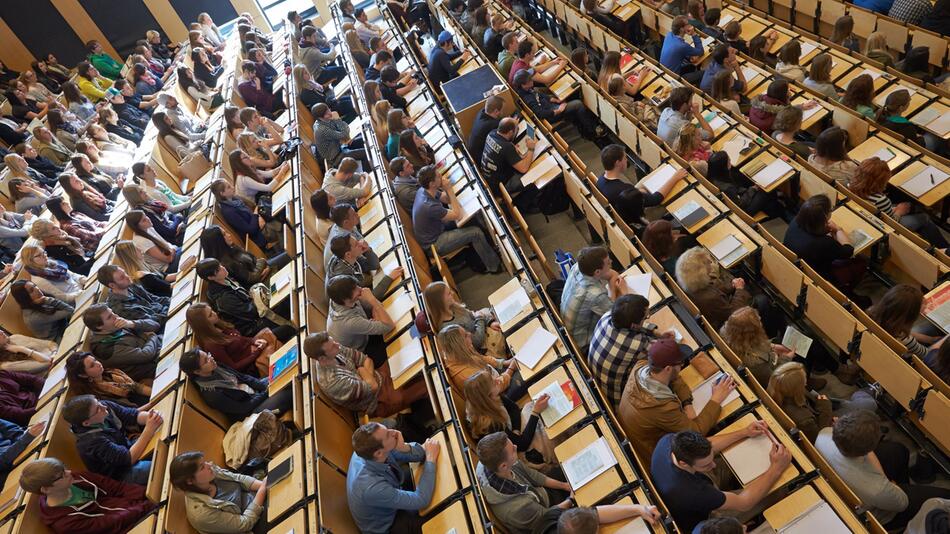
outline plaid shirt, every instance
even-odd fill
[[[582,274],[577,263],[571,269],[564,287],[560,304],[560,310],[566,327],[578,347],[586,347],[590,342],[591,335],[597,320],[611,309],[612,303],[605,282],[596,278]]]
[[[490,486],[500,493],[507,495],[519,495],[527,493],[529,489],[528,486],[511,479],[504,478],[491,471],[486,468],[484,471],[486,475],[486,478]]]
[[[889,17],[902,21],[908,24],[918,25],[925,15],[930,13],[933,4],[928,0],[895,0],[888,13]]]
[[[616,410],[622,400],[622,394],[630,373],[637,361],[646,358],[648,346],[655,337],[655,325],[648,323],[628,329],[618,329],[611,323],[612,313],[608,311],[597,323],[592,336],[588,356],[588,362],[595,379],[604,389],[606,395]]]
[[[349,347],[341,346],[339,354],[335,357],[336,365],[322,365],[318,363],[316,379],[321,391],[335,403],[347,409],[360,413],[374,414],[377,405],[377,396],[368,383],[364,381],[357,371],[358,367],[362,365],[366,357],[363,353]],[[376,374],[377,383],[382,379],[376,371]]]

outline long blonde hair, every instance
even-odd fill
[[[779,366],[773,371],[767,388],[767,392],[780,407],[783,404],[787,401],[792,403],[797,406],[804,406],[806,402],[805,398],[806,392],[806,381],[807,379],[803,363],[797,362],[788,362]]]
[[[116,242],[114,260],[133,280],[138,280],[143,272],[152,272],[144,261],[144,259],[132,241],[126,240]]]
[[[391,103],[387,100],[381,100],[376,102],[372,110],[372,116],[376,129],[379,130],[383,137],[388,137],[388,123],[387,121],[388,115],[391,109]]]
[[[12,176],[25,177],[29,177],[25,172],[28,164],[24,163],[21,167],[20,161],[26,162],[24,158],[12,152],[4,156],[4,162],[8,169],[10,169]]]
[[[483,436],[493,431],[497,431],[500,427],[511,429],[512,424],[509,416],[504,408],[500,399],[493,394],[495,371],[489,367],[484,370],[477,372],[466,380],[464,384],[465,412],[466,421],[473,436]]]
[[[467,311],[463,306],[457,303],[450,308],[445,306],[445,294],[452,289],[443,281],[434,281],[425,288],[423,295],[426,309],[432,322],[430,326],[432,330],[436,332],[440,331],[443,324],[457,313]]]
[[[253,146],[253,143],[257,136],[251,132],[245,131],[238,135],[237,142],[238,147],[247,155],[250,157],[257,152]]]
[[[459,325],[452,324],[447,326],[438,332],[437,343],[440,350],[440,354],[445,361],[461,364],[467,364],[473,366],[480,367],[484,365],[484,361],[481,356],[474,348],[468,339],[467,332]]]
[[[19,254],[22,263],[25,267],[34,268],[39,268],[35,260],[35,258],[41,254],[44,249],[37,245],[24,245],[20,250]]]
[[[675,140],[672,147],[673,151],[682,157],[687,157],[699,147],[698,133],[698,129],[695,124],[689,123],[682,127],[679,134]]]
[[[765,331],[758,312],[751,307],[745,306],[733,312],[720,329],[720,334],[728,345],[740,358],[746,366],[757,365],[764,355],[768,355],[771,349],[771,343]]]
[[[886,34],[882,32],[873,32],[867,38],[865,50],[865,55],[869,54],[873,51],[878,51],[887,54],[893,61],[894,57],[888,47]]]

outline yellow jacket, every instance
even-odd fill
[[[91,81],[79,75],[76,79],[78,80],[78,87],[83,94],[92,101],[96,102],[102,99],[105,95],[106,90],[112,87],[113,81],[101,76]]]

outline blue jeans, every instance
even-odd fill
[[[346,69],[336,65],[327,65],[322,67],[320,74],[316,78],[315,83],[323,84],[333,79],[340,80],[346,76]]]
[[[434,244],[438,254],[445,255],[469,245],[473,247],[488,271],[497,272],[500,268],[500,259],[488,242],[481,228],[474,226],[443,231]]]
[[[121,481],[126,483],[135,484],[143,486],[147,485],[151,468],[151,460],[141,460],[131,467],[131,468],[122,479]]]

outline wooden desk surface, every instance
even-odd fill
[[[664,306],[652,313],[644,320],[654,323],[658,326],[658,331],[661,332],[671,329],[675,329],[683,336],[680,343],[696,349],[698,344],[673,311],[670,306]]]
[[[721,214],[721,211],[706,199],[705,195],[701,194],[697,189],[692,189],[674,200],[667,205],[667,211],[672,214],[685,206],[691,202],[694,202],[703,208],[707,212],[706,216],[689,226],[682,227],[687,233],[694,234]]]
[[[778,530],[786,526],[793,520],[797,518],[801,512],[813,506],[822,500],[821,498],[812,486],[808,485],[801,488],[783,499],[778,503],[767,509],[762,513],[771,528]]]
[[[386,349],[388,358],[392,357],[397,353],[404,349],[417,351],[423,353],[422,345],[419,339],[412,337],[411,331],[407,330],[399,336],[388,343]],[[392,377],[394,389],[398,389],[421,373],[425,366],[425,358],[420,358],[407,369],[401,375]]]
[[[728,235],[733,235],[739,240],[746,249],[746,253],[736,259],[728,264],[721,263],[727,270],[740,262],[746,257],[754,252],[758,249],[758,244],[741,231],[738,228],[730,219],[724,219],[697,237],[698,243],[704,246],[708,249],[714,246],[724,239]]]
[[[590,506],[599,501],[625,483],[636,480],[635,476],[613,435],[606,428],[607,423],[601,418],[594,423],[588,425],[555,447],[555,454],[561,463],[572,457],[580,451],[603,436],[606,441],[618,464],[595,477],[580,488],[575,488],[574,495],[575,500],[579,506]],[[618,472],[618,466],[624,474],[623,479]]]
[[[522,349],[533,333],[538,329],[543,328],[554,334],[556,329],[551,325],[549,325],[543,315],[532,319],[522,327],[506,336],[506,340],[508,344],[512,354],[516,354]],[[530,368],[525,365],[519,363],[519,372],[524,380],[529,380],[538,372],[545,368],[557,359],[559,355],[567,352],[559,337],[553,345],[536,364],[534,368]]]
[[[742,166],[742,171],[754,182],[751,177],[757,174],[750,171],[760,164],[767,166],[778,159],[785,157],[779,153],[768,150],[763,150]],[[798,170],[797,165],[791,161],[786,161],[792,168],[771,183],[766,188],[760,188],[767,192],[771,192],[780,187],[792,177]]]
[[[893,186],[901,188],[902,184],[913,178],[925,170],[928,165],[946,172],[950,173],[950,168],[928,158],[922,160],[914,161],[909,164],[899,172],[893,175],[889,182]],[[942,201],[950,192],[950,179],[943,182],[915,200],[928,207],[933,206]]]
[[[301,508],[296,511],[278,524],[272,527],[267,531],[271,534],[304,534],[310,532],[318,532],[319,530],[316,524],[315,510],[308,521],[305,509]]]
[[[843,205],[832,212],[831,220],[842,228],[842,230],[850,237],[852,231],[859,229],[867,233],[870,238],[859,247],[855,247],[855,255],[858,255],[872,246],[883,238],[884,234],[865,219],[856,213],[847,205]]]
[[[503,301],[519,289],[523,289],[520,282],[521,278],[515,277],[510,280],[490,295],[488,299],[490,305],[495,308]],[[531,313],[532,309],[530,303],[518,313],[505,323],[501,324],[502,330],[506,330],[510,328],[526,316]],[[532,300],[530,293],[529,295],[529,301]]]
[[[889,151],[895,155],[887,161],[888,167],[893,171],[899,168],[912,157],[894,144],[887,141],[889,139],[875,136],[870,137],[858,146],[851,150],[848,154],[851,158],[858,162],[876,156],[879,151]]]
[[[749,413],[738,419],[723,429],[718,434],[726,434],[742,430],[758,419],[755,415]],[[775,483],[771,486],[770,492],[782,486],[790,481],[800,474],[800,471],[793,462],[786,469]],[[724,456],[722,456],[723,461],[728,462]],[[742,442],[740,441],[733,445],[734,446]]]
[[[533,398],[538,396],[542,391],[555,382],[562,384],[566,382],[571,382],[581,398],[581,405],[576,407],[562,418],[552,425],[546,428],[549,436],[552,440],[571,428],[575,424],[588,415],[588,409],[585,405],[585,396],[581,394],[581,389],[587,387],[570,378],[564,365],[556,368],[533,384],[528,389],[529,395]]]
[[[598,531],[601,534],[648,534],[656,531],[640,517],[635,518],[623,520],[601,525]],[[637,504],[630,496],[626,496],[613,504],[622,505],[630,505]],[[641,503],[648,504],[642,500]]]
[[[628,269],[621,273],[621,278],[625,278],[645,274],[651,274],[651,284],[648,295],[644,295],[648,300],[650,308],[654,306],[664,299],[669,296],[669,291],[656,274],[644,263],[631,265]]]
[[[419,511],[420,515],[424,515],[438,506],[446,499],[461,489],[455,475],[455,464],[464,461],[461,450],[456,441],[454,428],[450,427],[446,430],[437,432],[431,439],[435,440],[441,447],[440,454],[436,462],[435,485],[432,498],[429,505]],[[424,464],[420,463],[411,464],[414,481],[418,484],[423,472]]]
[[[293,464],[290,475],[268,487],[268,496],[267,517],[268,521],[272,521],[281,515],[294,505],[301,501],[306,495],[304,484],[304,472],[312,472],[306,462],[302,442],[298,441],[283,450],[268,462],[268,470],[272,469],[279,465],[288,458],[292,458]]]

